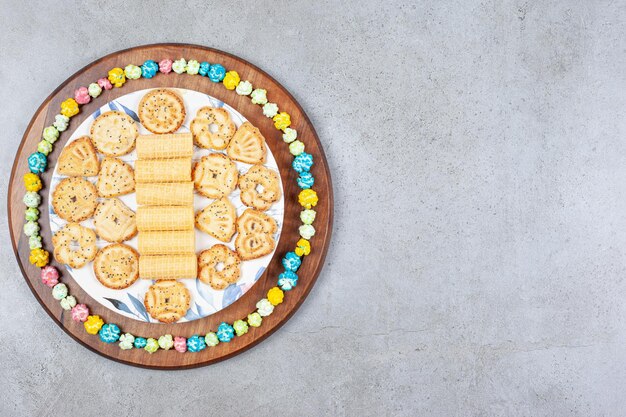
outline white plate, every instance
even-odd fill
[[[188,288],[192,296],[191,307],[185,317],[178,322],[190,321],[208,316],[230,305],[248,291],[263,273],[275,252],[261,258],[243,262],[241,268],[241,279],[220,292],[196,279],[181,280]],[[115,290],[105,287],[96,279],[91,262],[81,269],[66,268],[78,284],[94,299],[104,306],[122,315],[139,321],[159,323],[148,315],[143,304],[144,295],[148,288],[154,281],[140,279],[131,286],[122,290]],[[151,88],[122,96],[101,107],[83,122],[74,132],[65,145],[82,136],[88,135],[93,120],[103,112],[114,110],[123,111],[132,117],[138,125],[140,134],[150,134],[139,122],[136,112],[141,99]],[[228,111],[237,128],[247,120],[233,108],[215,98],[196,91],[184,89],[174,89],[183,99],[187,113],[185,121],[178,133],[189,132],[189,125],[199,108],[206,106],[222,107]],[[52,234],[58,231],[66,222],[56,215],[51,204],[53,191],[64,176],[59,175],[55,166],[50,189],[49,201],[50,225]],[[275,219],[278,225],[278,231],[274,238],[278,242],[283,223],[284,200],[282,196],[266,213]],[[222,242],[196,229],[196,248],[197,252]],[[239,188],[229,196],[239,215],[246,209],[239,197]],[[194,207],[196,212],[210,204],[213,200],[194,194]],[[127,206],[136,211],[137,207],[135,193],[119,197]],[[275,159],[268,146],[266,166],[274,170],[280,175]],[[194,147],[194,161],[205,155],[215,152]],[[133,152],[120,158],[134,166],[137,152]],[[252,165],[236,162],[240,173],[245,173]],[[80,224],[94,229],[93,221],[89,219]],[[137,249],[137,237],[125,243]],[[108,245],[106,241],[98,239],[97,246],[101,248]],[[226,245],[233,250],[235,237]],[[91,177],[87,179],[95,183],[98,177]]]

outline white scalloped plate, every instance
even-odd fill
[[[273,256],[274,251],[263,258],[242,262],[241,277],[237,283],[231,285],[222,291],[218,291],[196,279],[182,279],[192,295],[191,307],[186,316],[178,322],[190,321],[205,317],[217,312],[233,303],[250,289],[262,274]],[[93,298],[107,308],[125,316],[139,321],[159,323],[148,315],[143,304],[144,294],[153,281],[140,279],[128,288],[121,290],[113,290],[103,286],[96,278],[93,269],[92,262],[80,269],[66,268],[78,284]],[[89,134],[90,128],[94,119],[103,112],[117,110],[127,113],[136,121],[140,134],[150,134],[140,123],[136,114],[139,101],[151,88],[134,92],[120,97],[102,106],[82,123],[73,133],[66,145],[78,138]],[[183,99],[187,114],[184,124],[177,133],[189,132],[189,125],[199,108],[206,106],[221,107],[227,110],[237,127],[247,120],[236,110],[219,100],[204,93],[185,89],[172,89],[178,92]],[[64,176],[59,175],[55,166],[50,188],[49,202],[50,224],[52,234],[58,231],[66,222],[56,215],[51,205],[53,191]],[[274,237],[277,243],[283,226],[284,205],[284,197],[265,212],[275,219],[278,225],[278,231]],[[222,242],[196,229],[196,248],[197,252]],[[239,188],[229,196],[239,215],[246,209],[239,197]],[[196,211],[205,207],[213,201],[195,193],[194,198],[194,207]],[[136,211],[137,205],[134,193],[119,197],[127,206]],[[280,174],[273,155],[268,147],[266,166]],[[194,161],[205,155],[215,152],[195,147]],[[137,155],[133,152],[120,158],[133,166]],[[237,162],[240,173],[245,173],[251,165]],[[94,229],[93,221],[89,219],[80,224]],[[137,248],[137,237],[124,243]],[[108,245],[106,241],[98,239],[97,246],[101,248]],[[226,245],[233,249],[235,237]],[[98,177],[90,177],[89,180],[95,183]]]

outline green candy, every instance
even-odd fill
[[[47,156],[52,150],[53,147],[51,143],[46,140],[43,140],[38,143],[37,149],[38,151],[39,152]]]
[[[40,230],[40,227],[38,223],[34,221],[29,221],[25,223],[23,227],[23,231],[26,236],[30,237],[37,234]]]
[[[219,340],[215,332],[210,332],[206,334],[205,338],[205,342],[207,346],[212,347],[216,346],[219,344]]]
[[[286,128],[285,130],[284,128],[283,138],[284,142],[289,143],[291,143],[297,139],[297,131],[294,129],[290,128]]]
[[[28,208],[25,213],[25,219],[28,221],[37,221],[39,217],[39,211],[37,208],[31,207],[33,208]]]
[[[289,150],[292,155],[297,156],[304,152],[305,147],[303,143],[298,140],[294,140],[289,146]]]
[[[237,320],[233,323],[233,327],[237,336],[241,336],[247,333],[248,331],[248,325],[245,321],[241,320]]]
[[[151,354],[155,352],[159,349],[159,345],[157,340],[153,338],[149,338],[148,337],[146,346],[144,348],[147,352],[151,353]]]
[[[260,327],[262,323],[262,319],[261,315],[257,312],[256,312],[249,314],[247,318],[248,322],[249,325],[253,327]]]
[[[29,237],[29,246],[31,250],[35,249],[42,248],[42,237],[37,234]]]
[[[135,337],[132,334],[128,333],[124,333],[126,334],[121,335],[119,339],[120,343],[119,342],[119,347],[123,350],[128,350],[133,349]]]
[[[316,212],[315,211],[310,209],[305,209],[307,210],[303,210],[300,214],[300,218],[302,222],[306,225],[311,225],[314,221],[316,216]]]
[[[49,126],[44,129],[43,134],[43,139],[44,139],[50,143],[54,143],[59,137],[59,132],[55,126]]]
[[[68,289],[66,285],[62,283],[57,283],[53,288],[52,292],[53,298],[60,301],[66,297],[68,293]]]
[[[130,79],[139,79],[141,76],[141,68],[135,65],[130,64],[125,67],[124,72],[127,78]]]
[[[76,304],[76,300],[74,296],[70,295],[69,295],[64,298],[60,300],[60,304],[63,309],[67,311],[71,310]]]
[[[188,74],[193,75],[198,74],[200,66],[199,62],[196,60],[191,60],[189,61],[188,61],[186,70]]]
[[[158,342],[159,347],[164,350],[168,350],[172,348],[174,345],[173,339],[172,335],[168,334],[159,337]]]
[[[251,100],[253,104],[263,105],[267,103],[267,91],[264,89],[255,89],[251,94]]]

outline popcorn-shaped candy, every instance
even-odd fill
[[[315,228],[311,225],[300,225],[299,230],[300,235],[303,239],[310,240],[315,234]]]
[[[296,140],[289,144],[289,150],[292,155],[297,156],[304,152],[305,146],[301,141],[297,140]]]
[[[97,315],[90,315],[84,323],[85,330],[90,334],[94,335],[98,334],[98,333],[104,324],[104,321]]]
[[[234,328],[230,325],[228,323],[222,322],[219,326],[217,331],[216,334],[220,342],[230,342],[234,336]]]
[[[37,151],[45,155],[46,156],[52,151],[53,147],[53,145],[49,142],[45,140],[43,140],[39,142],[37,147]]]
[[[313,187],[315,180],[313,176],[310,172],[302,172],[297,179],[298,186],[302,189],[308,189]]]
[[[38,193],[34,192],[26,192],[23,198],[23,201],[26,206],[30,208],[36,208],[41,202],[41,197]]]
[[[300,214],[300,217],[301,221],[305,224],[312,224],[314,221],[316,216],[316,212],[314,210],[310,209],[305,209],[307,210],[303,210]]]
[[[47,265],[49,261],[49,254],[45,249],[38,248],[31,250],[29,258],[30,263],[36,266],[41,268]]]
[[[313,157],[310,153],[303,152],[296,157],[292,162],[292,167],[296,172],[301,173],[310,171],[313,164]]]
[[[219,340],[215,332],[210,332],[206,334],[205,338],[205,342],[207,346],[212,347],[216,346],[219,344]]]
[[[286,270],[296,272],[300,266],[301,264],[301,260],[299,256],[294,252],[288,252],[282,260],[282,264],[283,266]]]
[[[307,209],[316,206],[318,202],[318,198],[317,194],[314,190],[310,189],[306,189],[299,192],[298,200],[301,205]]]
[[[187,351],[187,345],[186,338],[178,336],[174,338],[174,348],[177,352],[184,353]]]
[[[155,352],[159,349],[159,345],[157,340],[153,338],[148,338],[145,345],[144,350],[151,354]]]
[[[75,90],[74,97],[75,101],[79,104],[86,104],[90,102],[91,101],[91,97],[87,88],[83,86]]]
[[[75,99],[71,98],[67,99],[61,103],[61,114],[69,118],[70,118],[79,113],[79,108],[78,104]]]
[[[308,240],[301,238],[297,243],[296,245],[295,252],[298,256],[305,256],[310,254],[311,250],[310,242]]]
[[[96,98],[102,93],[102,89],[104,89],[97,83],[90,83],[88,87],[88,93],[91,97]]]
[[[240,81],[236,88],[236,93],[239,95],[246,96],[251,94],[252,90],[252,85],[250,82],[246,80],[247,81]]]
[[[238,337],[243,335],[247,333],[248,331],[248,325],[246,321],[242,320],[236,320],[233,324],[233,328],[235,332],[235,333]]]
[[[124,69],[124,73],[126,77],[126,78],[134,80],[135,79],[139,79],[141,76],[142,72],[141,68],[135,65],[131,64],[128,64]]]
[[[29,156],[28,161],[29,168],[32,173],[37,174],[43,173],[47,167],[47,156],[40,152],[35,152]]]
[[[284,291],[288,291],[292,289],[297,285],[298,277],[293,271],[285,271],[279,275],[278,282],[278,286]]]
[[[50,287],[53,287],[58,284],[58,280],[59,276],[58,270],[53,266],[46,266],[41,269],[41,277],[42,283]]]
[[[77,322],[86,322],[88,319],[89,315],[89,311],[88,307],[84,304],[77,304],[77,305],[73,307],[71,311],[72,319]]]
[[[37,222],[31,221],[29,221],[24,224],[23,229],[24,234],[29,237],[37,234],[40,230],[40,226]]]
[[[208,76],[208,74],[210,70],[211,65],[207,62],[205,61],[199,64],[199,66],[198,73],[202,76]]]
[[[256,305],[258,313],[263,317],[265,317],[271,315],[274,309],[274,305],[273,304],[269,302],[269,300],[264,298],[259,301]]]
[[[288,113],[284,112],[280,112],[273,117],[273,120],[275,128],[279,130],[283,130],[287,128],[291,125],[291,121],[290,116]]]
[[[108,79],[113,86],[117,88],[122,87],[123,85],[126,81],[126,77],[123,69],[117,67],[108,71]]]
[[[52,290],[52,294],[53,298],[57,300],[61,300],[66,297],[68,293],[68,289],[66,285],[62,283],[59,283],[54,286]]]
[[[145,338],[141,337],[135,337],[134,344],[135,348],[139,349],[143,349],[147,345],[147,341]]]
[[[128,350],[133,349],[135,337],[131,334],[130,333],[126,333],[121,335],[120,336],[119,341],[119,345],[120,349],[124,350]]]
[[[198,352],[204,350],[206,347],[205,339],[196,334],[191,337],[187,339],[187,350],[190,352]]]
[[[297,139],[297,132],[295,129],[289,128],[285,128],[283,131],[283,138],[284,142],[289,143],[291,143]]]
[[[208,73],[208,75],[209,79],[213,82],[220,82],[224,79],[226,72],[225,68],[222,65],[218,64],[212,64]]]
[[[67,311],[71,310],[76,304],[77,302],[75,297],[71,295],[69,295],[64,298],[60,300],[60,304],[63,309]]]
[[[103,325],[99,332],[99,337],[102,342],[107,343],[114,343],[118,341],[120,337],[121,332],[119,328],[116,324],[109,323]]]
[[[277,287],[273,287],[268,291],[267,296],[267,300],[274,306],[276,306],[282,303],[284,298],[284,293],[281,289]]]
[[[269,102],[264,105],[263,104],[262,110],[264,115],[269,118],[272,118],[276,116],[278,112],[278,108],[277,104]]]
[[[195,75],[198,74],[200,66],[199,62],[196,60],[191,60],[187,62],[186,72],[191,75]]]
[[[33,235],[29,237],[29,247],[32,251],[32,249],[42,248],[42,239],[40,235]]]
[[[162,73],[167,74],[171,72],[172,70],[173,61],[170,59],[164,59],[159,62],[159,71]]]
[[[65,117],[60,121],[65,123],[65,128],[67,128],[67,123],[69,123],[69,118],[62,115],[57,115],[55,123],[51,126],[46,127],[43,131],[42,136],[44,140],[52,144],[59,138],[61,130],[56,127],[56,123],[60,120],[59,116]]]
[[[66,130],[69,124],[69,117],[66,116],[62,114],[57,114],[55,117],[55,122],[53,123],[53,127],[57,129],[58,132],[62,132]],[[53,143],[54,141],[55,140],[51,141],[44,136],[44,139],[48,140],[49,142]],[[44,135],[45,133],[45,128],[44,130]]]
[[[110,80],[107,78],[103,77],[98,80],[97,83],[102,89],[107,90],[111,90],[113,87]]]
[[[159,65],[153,60],[146,60],[141,67],[141,76],[148,79],[153,78],[159,70]]]
[[[267,103],[267,91],[264,89],[255,89],[251,94],[251,100],[253,104],[264,105]]]
[[[223,83],[226,89],[230,90],[234,90],[240,82],[240,78],[237,72],[235,71],[228,71],[225,75],[224,80],[223,78]]]
[[[174,61],[172,65],[172,69],[175,73],[180,74],[184,73],[186,70],[187,64],[186,59],[182,58]]]
[[[247,317],[248,324],[252,327],[260,327],[262,323],[262,316],[257,312],[256,312],[249,314]]]
[[[168,334],[159,337],[158,342],[159,347],[164,350],[168,350],[172,348],[174,345],[174,343],[172,335]]]
[[[25,214],[25,220],[28,221],[37,221],[39,217],[39,210],[34,207],[30,207],[26,209]]]

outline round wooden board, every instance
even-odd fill
[[[25,132],[14,162],[9,186],[8,205],[10,233],[15,254],[25,279],[38,301],[63,330],[86,347],[106,357],[127,364],[154,369],[179,369],[203,366],[231,357],[257,344],[275,331],[293,315],[309,293],[323,266],[331,235],[333,215],[333,200],[331,180],[327,162],[315,130],[303,110],[287,90],[262,70],[235,56],[213,49],[200,46],[183,44],[156,44],[132,48],[108,55],[88,65],[69,78],[48,97],[35,113]],[[311,240],[312,253],[304,259],[298,273],[299,277],[298,286],[286,294],[284,302],[275,308],[274,313],[264,319],[261,328],[250,328],[248,334],[197,353],[180,354],[174,350],[166,351],[160,350],[152,355],[141,349],[121,350],[117,344],[104,344],[98,337],[87,334],[81,322],[77,324],[52,296],[50,289],[40,282],[40,269],[30,264],[28,239],[22,232],[25,208],[22,199],[24,192],[22,177],[28,170],[27,157],[36,150],[44,127],[52,124],[62,101],[73,96],[74,90],[105,76],[111,68],[124,66],[130,63],[140,64],[149,59],[159,60],[166,57],[177,59],[181,57],[222,64],[229,70],[236,70],[243,79],[267,90],[269,99],[291,115],[292,125],[298,132],[298,137],[306,146],[306,151],[313,155],[315,163],[311,171],[315,178],[315,189],[319,197],[315,222],[316,234]],[[103,92],[101,96],[81,108],[81,112],[73,118],[67,131],[62,134],[48,158],[49,167],[42,176],[44,186],[41,207],[48,207],[48,191],[46,187],[52,175],[54,165],[65,143],[77,126],[101,105],[136,90],[159,87],[178,87],[204,92],[221,100],[235,108],[261,130],[278,163],[285,193],[285,212],[284,225],[276,253],[260,280],[240,299],[225,309],[206,318],[179,324],[150,324],[126,318],[99,304],[84,292],[62,265],[52,262],[61,271],[62,281],[68,285],[71,294],[90,307],[92,314],[98,314],[107,322],[118,324],[123,331],[146,337],[157,337],[163,334],[187,336],[215,331],[222,321],[231,322],[243,318],[256,309],[255,304],[275,285],[278,274],[282,272],[281,258],[288,251],[293,250],[298,239],[299,214],[302,209],[297,200],[299,189],[296,183],[297,174],[290,167],[293,157],[269,118],[263,116],[260,106],[252,104],[249,98],[225,89],[221,83],[213,83],[207,77],[160,73],[151,79],[130,80],[122,87]],[[47,210],[41,210],[40,225],[45,248],[51,252],[51,236]]]

